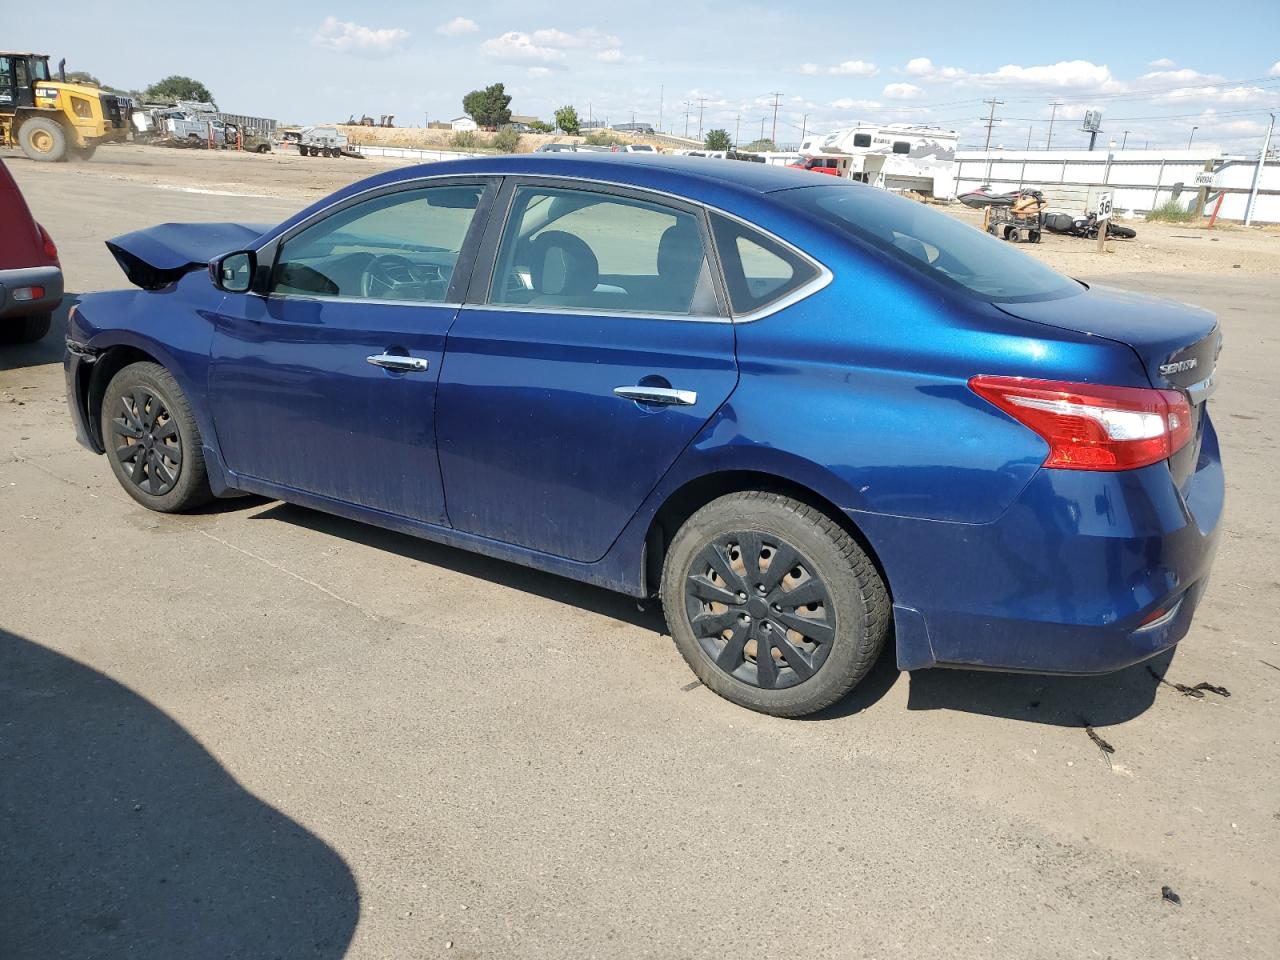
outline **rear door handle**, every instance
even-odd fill
[[[381,354],[366,357],[368,363],[391,370],[407,372],[417,372],[426,371],[429,367],[428,359],[401,355]]]
[[[613,392],[617,396],[641,402],[671,405],[694,405],[697,401],[697,393],[694,391],[663,387],[636,385],[616,387]]]

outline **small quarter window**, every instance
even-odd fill
[[[854,134],[853,145],[858,148],[869,148],[872,144],[872,138],[870,134]]]
[[[903,141],[894,141],[892,148],[892,152],[895,154],[908,155],[910,152],[910,143]]]
[[[717,214],[712,217],[713,230],[721,258],[732,309],[735,314],[750,313],[778,300],[798,289],[818,275],[818,270],[813,264],[782,244],[744,225]]]

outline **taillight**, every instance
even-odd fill
[[[43,249],[46,255],[52,260],[57,262],[58,258],[58,251],[56,245],[48,233],[42,225],[37,224],[43,245]]]
[[[1043,465],[1050,468],[1107,471],[1135,469],[1167,459],[1190,441],[1192,430],[1190,405],[1180,391],[1110,386],[1011,377],[982,375],[971,378],[968,385],[978,394],[1043,438],[1051,450]]]

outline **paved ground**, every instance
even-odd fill
[[[120,492],[105,463],[74,445],[62,397],[59,332],[40,345],[0,352],[0,874],[0,937],[6,958],[533,957],[1274,958],[1280,940],[1280,663],[1276,480],[1280,278],[1272,274],[1113,275],[1109,281],[1184,298],[1220,311],[1227,337],[1217,410],[1231,490],[1216,578],[1193,630],[1173,660],[1155,665],[1171,682],[1223,684],[1232,695],[1189,699],[1140,668],[1102,679],[1053,679],[939,671],[900,676],[885,659],[849,702],[815,721],[787,722],[750,714],[694,687],[656,612],[620,596],[278,503],[233,500],[195,517],[147,514]],[[38,216],[58,239],[73,292],[121,284],[101,239],[165,219],[277,218],[298,201],[197,194],[11,162]],[[1116,750],[1107,759],[1083,732],[1084,716]],[[1181,907],[1161,901],[1165,884],[1181,895]]]

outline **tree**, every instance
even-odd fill
[[[189,100],[203,102],[213,102],[213,97],[210,91],[200,82],[188,77],[179,75],[171,75],[149,86],[143,94],[147,100],[166,102],[174,102],[178,100]]]
[[[102,86],[100,79],[85,71],[71,71],[66,74],[66,79],[68,83],[89,84],[96,86]]]
[[[481,90],[473,90],[462,99],[463,111],[483,127],[497,128],[509,123],[511,118],[510,103],[513,98],[505,93],[503,83],[495,83]]]
[[[709,131],[706,137],[705,144],[706,149],[712,151],[722,151],[729,150],[732,145],[730,136],[726,130],[717,128]]]
[[[569,104],[555,111],[554,115],[556,126],[563,132],[570,135],[578,135],[580,128],[580,120],[576,109]]]
[[[775,144],[770,138],[762,138],[754,141],[746,146],[746,151],[757,152],[770,152],[778,150]]]
[[[533,120],[529,124],[531,132],[542,134],[549,134],[554,132],[555,128],[553,125],[540,120]]]

